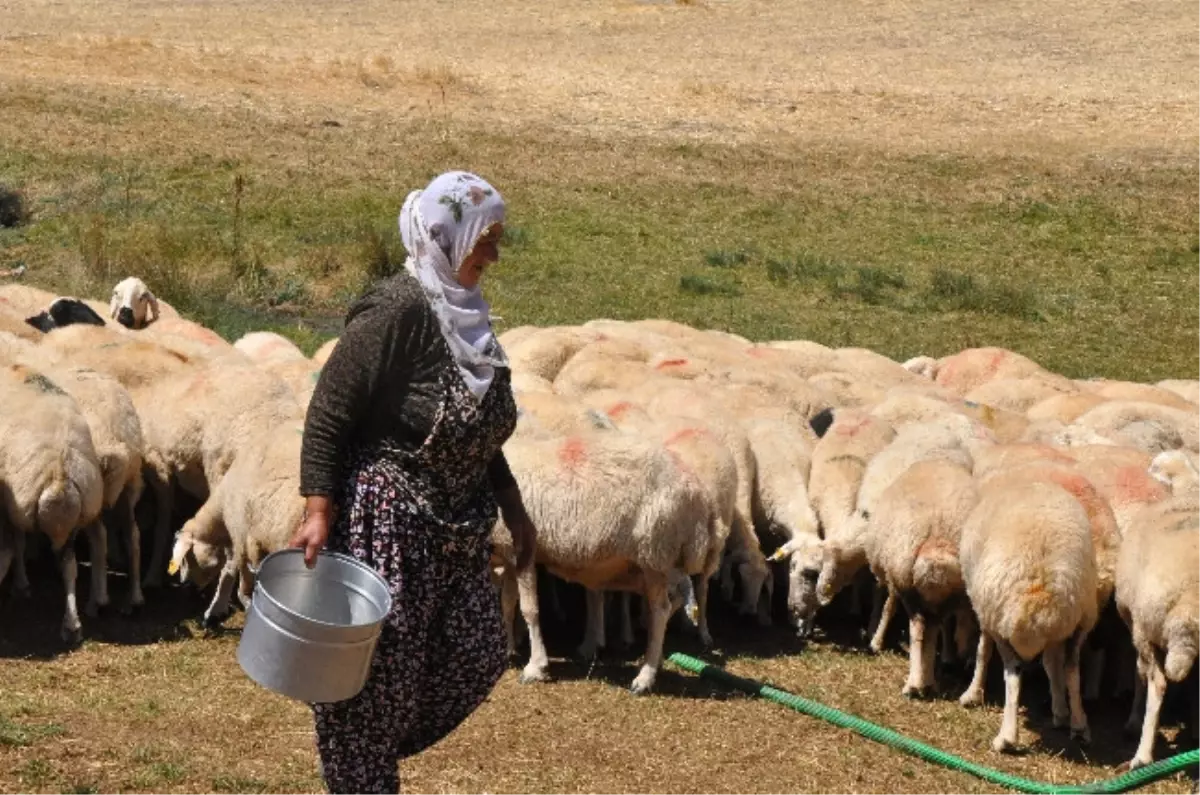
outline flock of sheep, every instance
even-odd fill
[[[675,613],[707,645],[709,582],[742,613],[769,625],[773,590],[786,587],[789,617],[803,636],[811,632],[815,616],[846,586],[874,603],[867,624],[872,649],[879,650],[898,604],[908,614],[910,670],[902,692],[918,696],[933,687],[935,658],[976,662],[963,705],[979,704],[993,649],[1004,664],[1005,708],[995,750],[1016,748],[1021,662],[1041,657],[1050,682],[1054,723],[1088,739],[1084,697],[1096,697],[1105,670],[1136,692],[1130,726],[1143,728],[1133,767],[1150,763],[1167,681],[1181,681],[1194,666],[1200,636],[1199,381],[1069,380],[1012,351],[985,348],[900,363],[863,348],[832,349],[811,341],[760,342],[665,321],[594,321],[577,326],[513,328],[500,336],[511,361],[520,420],[504,450],[539,534],[536,561],[545,572],[587,588],[583,656],[606,646],[606,591],[618,599],[621,641],[634,639],[633,596],[639,596],[647,649],[632,690],[649,692],[661,665],[668,622]],[[222,621],[235,591],[245,605],[258,561],[288,541],[300,518],[299,461],[305,408],[334,339],[310,359],[279,335],[252,332],[233,344],[181,317],[133,277],[118,284],[107,307],[11,284],[0,289],[0,582],[12,567],[15,590],[28,590],[23,551],[26,533],[44,533],[60,556],[67,598],[62,632],[76,639],[74,533],[85,531],[93,564],[87,614],[106,604],[109,532],[127,548],[131,606],[168,573],[216,591],[204,619]],[[494,574],[514,653],[518,606],[530,639],[524,682],[548,678],[535,570],[513,570],[511,540],[501,522],[494,533]],[[134,508],[146,485],[157,509],[144,577]],[[176,488],[204,503],[174,535],[170,518]]]

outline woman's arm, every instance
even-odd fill
[[[332,497],[340,478],[350,442],[362,418],[370,409],[385,374],[397,367],[407,366],[396,353],[403,350],[406,330],[413,319],[402,309],[383,303],[354,315],[322,371],[306,414],[301,455],[300,492],[306,499],[304,519],[288,546],[304,548],[306,565],[313,567],[317,554],[326,544],[334,512]]]

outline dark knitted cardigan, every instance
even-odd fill
[[[300,485],[301,495],[333,496],[345,475],[344,469],[350,449],[384,440],[403,450],[417,450],[430,435],[443,394],[438,375],[447,367],[457,367],[443,338],[436,318],[418,282],[405,271],[374,286],[352,305],[347,315],[345,329],[322,371],[307,411],[302,446]],[[487,469],[491,485],[497,492],[516,483],[502,453],[498,452]]]

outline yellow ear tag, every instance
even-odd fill
[[[178,572],[180,567],[178,562],[174,559],[170,561],[167,571],[169,575],[173,576]]]

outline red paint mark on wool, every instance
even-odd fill
[[[835,430],[839,435],[850,436],[852,437],[856,435],[868,425],[870,421],[866,418],[861,418],[856,421],[839,424],[835,424]]]
[[[587,459],[587,452],[583,440],[577,437],[569,437],[560,448],[558,452],[559,461],[566,468],[572,469],[577,468],[583,464]]]
[[[664,445],[668,447],[688,439],[699,437],[706,432],[702,429],[693,427],[689,427],[680,430],[671,435],[665,440]]]
[[[1165,486],[1152,478],[1142,469],[1135,466],[1118,468],[1114,477],[1114,489],[1117,497],[1134,502],[1154,502],[1165,498],[1168,492]]]
[[[628,401],[621,401],[612,405],[606,410],[606,414],[611,418],[615,420],[619,420],[633,408],[633,404]]]
[[[988,375],[995,375],[998,371],[1001,365],[1008,355],[1007,351],[1001,350],[992,354],[985,367],[985,370]]]
[[[958,546],[951,541],[943,538],[929,538],[919,546],[916,553],[916,557],[931,556],[942,556],[946,555],[954,557],[958,556]]]
[[[769,354],[769,349],[766,349],[758,347],[751,347],[746,350],[747,355],[753,358],[759,359],[766,358]]]
[[[1096,496],[1095,491],[1090,482],[1082,476],[1063,472],[1051,472],[1049,476],[1052,481],[1066,490],[1082,502],[1086,502]]]
[[[678,358],[676,359],[668,359],[663,361],[656,365],[655,369],[660,370],[671,367],[686,366],[689,362],[689,360],[685,358]]]

